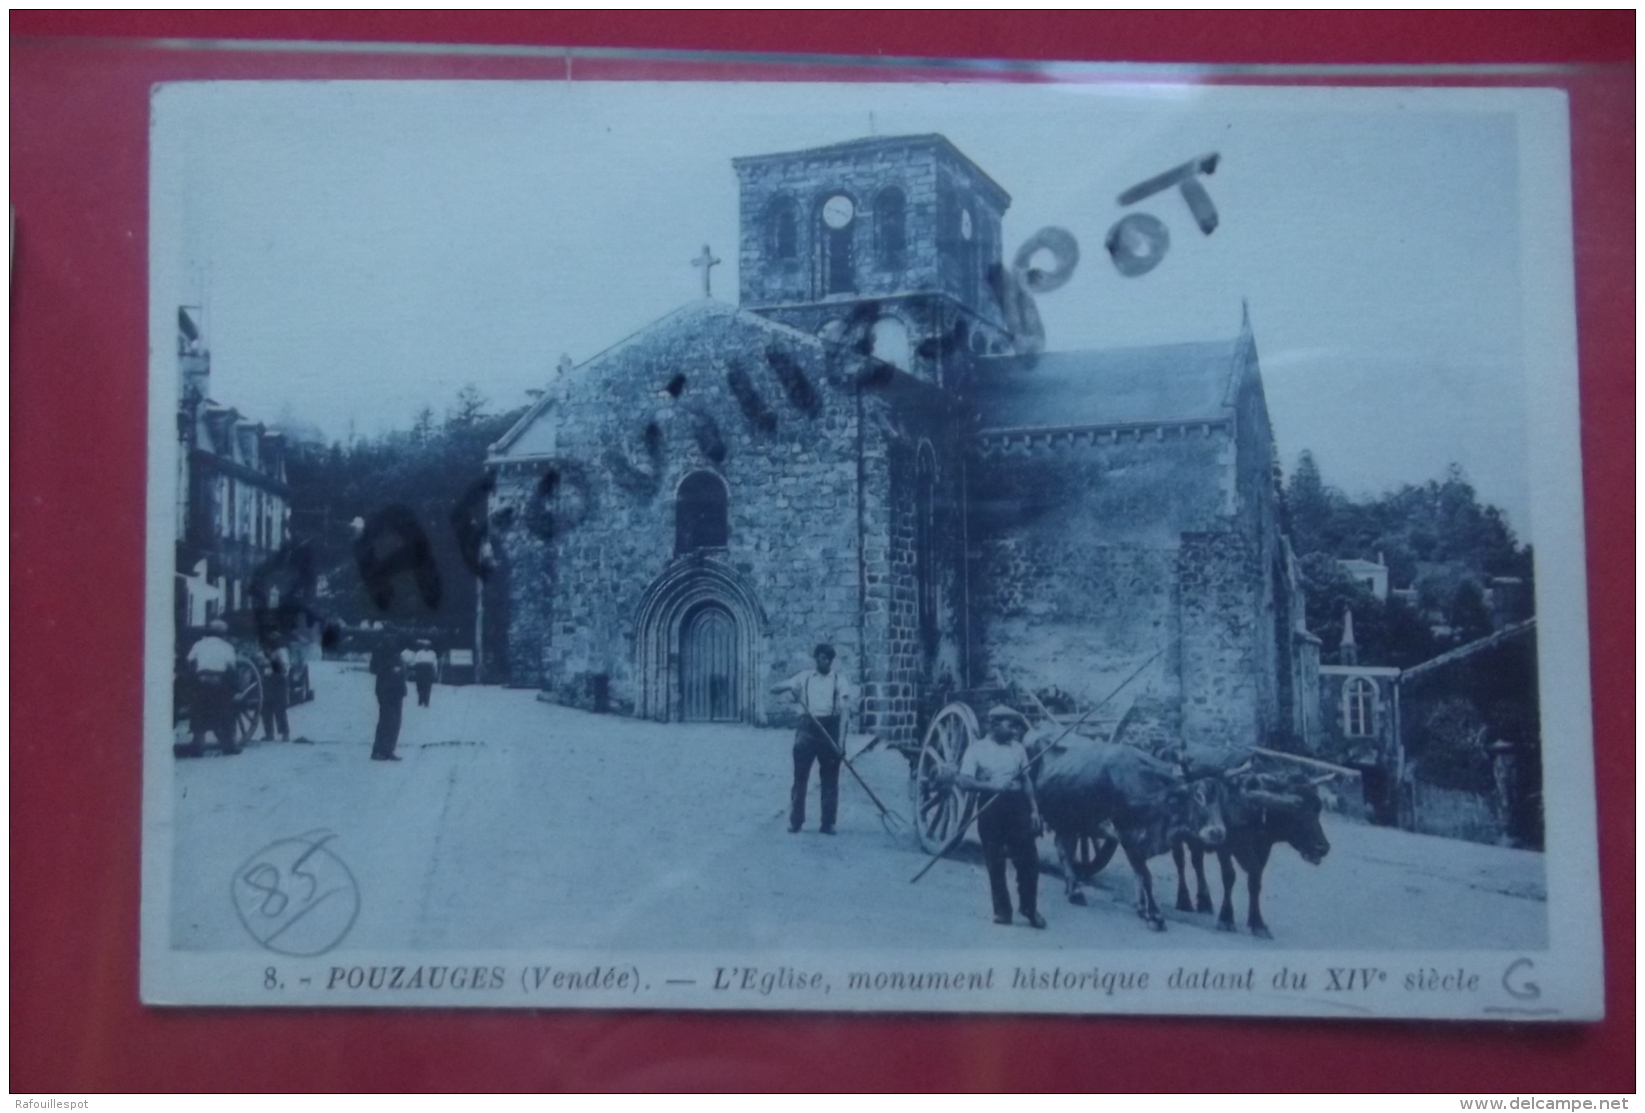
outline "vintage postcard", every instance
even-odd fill
[[[1567,101],[1536,88],[569,82],[178,83],[154,89],[142,989],[147,1004],[1235,1014],[1581,1020],[1603,1015],[1582,531]]]

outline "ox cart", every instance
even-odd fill
[[[1001,685],[953,693],[934,714],[917,742],[894,747],[908,759],[910,767],[910,793],[916,837],[927,854],[942,855],[971,823],[974,799],[955,785],[952,775],[968,747],[982,737],[984,716],[993,705],[1006,705],[1024,716],[1030,727],[1025,743],[1034,755],[1070,734],[1101,742],[1117,741],[1129,717],[1132,702],[1108,700],[1084,711],[1049,694],[1044,699],[1028,686],[1012,681]],[[1077,838],[1073,849],[1072,867],[1080,880],[1089,881],[1109,862],[1118,844],[1111,836]]]
[[[1029,769],[1048,757],[1044,778],[1036,775],[1043,808],[1051,809],[1051,783],[1059,787],[1061,819],[1047,811],[1045,820],[1055,836],[1069,901],[1085,904],[1080,885],[1093,881],[1122,845],[1138,883],[1138,910],[1153,931],[1164,930],[1165,922],[1154,899],[1146,859],[1160,852],[1147,811],[1165,805],[1167,822],[1180,823],[1168,846],[1177,865],[1179,911],[1213,911],[1202,859],[1207,848],[1221,848],[1224,893],[1217,929],[1234,931],[1231,858],[1248,874],[1248,924],[1252,934],[1269,937],[1258,903],[1263,868],[1274,844],[1288,842],[1308,863],[1318,865],[1330,848],[1320,824],[1324,783],[1358,771],[1320,759],[1258,746],[1245,748],[1237,766],[1191,758],[1178,749],[1167,764],[1142,741],[1152,732],[1140,726],[1125,737],[1137,697],[1135,691],[1116,700],[1155,658],[1151,657],[1099,702],[1083,710],[1054,689],[1035,690],[1016,682],[954,694],[937,709],[917,743],[895,746],[908,759],[915,833],[931,860],[910,880],[916,882],[963,839],[975,818],[974,796],[959,789],[954,774],[968,749],[982,737],[982,722],[994,704],[1009,707],[1028,721]],[[1074,735],[1100,743],[1136,743],[1072,754],[1062,742]],[[1187,889],[1184,855],[1191,852],[1198,898]],[[1085,791],[1106,802],[1087,810]]]

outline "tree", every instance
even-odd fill
[[[1360,662],[1408,667],[1444,649],[1429,628],[1443,623],[1457,629],[1462,639],[1471,640],[1491,631],[1491,615],[1482,591],[1494,576],[1517,576],[1530,582],[1533,573],[1531,549],[1520,545],[1498,508],[1483,504],[1461,468],[1453,464],[1442,479],[1402,487],[1371,499],[1351,499],[1326,483],[1311,452],[1302,452],[1286,489],[1293,547],[1299,555],[1310,629],[1322,638],[1328,657],[1339,643],[1344,608],[1353,608]],[[1378,559],[1389,568],[1390,587],[1415,587],[1418,601],[1412,607],[1396,596],[1381,601],[1346,575],[1336,562],[1348,558]]]
[[[451,412],[447,422],[448,428],[458,430],[472,428],[484,415],[484,409],[488,403],[475,384],[471,382],[463,386],[457,394],[455,407]]]
[[[301,540],[314,549],[316,568],[332,588],[326,617],[352,624],[381,619],[435,632],[448,644],[471,644],[474,627],[474,602],[479,580],[469,565],[452,519],[456,508],[471,504],[476,486],[484,482],[486,448],[505,432],[523,411],[487,416],[478,389],[468,389],[458,413],[467,415],[466,423],[437,423],[430,408],[421,409],[412,427],[348,445],[299,446],[288,461],[288,478],[293,490],[293,521],[301,524]],[[380,613],[361,587],[349,522],[395,506],[406,508],[427,536],[444,591],[438,609],[431,612],[408,586],[396,592],[391,610]]]
[[[1442,787],[1476,792],[1488,789],[1490,785],[1489,757],[1484,746],[1491,736],[1490,728],[1474,703],[1465,697],[1451,697],[1436,704],[1420,722],[1417,762],[1424,780]]]
[[[412,430],[412,438],[414,443],[424,445],[430,442],[434,437],[436,428],[435,415],[432,407],[425,405],[417,413]]]
[[[1293,542],[1298,552],[1328,551],[1332,546],[1330,542],[1340,496],[1326,487],[1311,452],[1304,450],[1300,455],[1285,496],[1291,522]]]
[[[1471,578],[1463,580],[1457,587],[1452,599],[1447,619],[1461,642],[1468,642],[1485,636],[1491,632],[1491,615],[1479,583]]]
[[[1324,655],[1334,661],[1343,633],[1345,612],[1351,609],[1354,613],[1356,643],[1368,647],[1367,636],[1371,635],[1374,643],[1374,632],[1379,620],[1377,600],[1363,583],[1348,575],[1335,558],[1321,552],[1311,552],[1302,557],[1298,565],[1304,593],[1308,629],[1321,639]]]

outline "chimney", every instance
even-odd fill
[[[1338,653],[1339,664],[1352,666],[1358,664],[1357,645],[1355,641],[1351,608],[1345,608],[1343,631]]]

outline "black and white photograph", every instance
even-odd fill
[[[1087,83],[230,82],[158,85],[152,101],[148,567],[142,943],[148,1004],[1210,1014],[1569,1020],[1603,1016],[1584,570],[1567,105],[1555,90],[1142,85]]]

